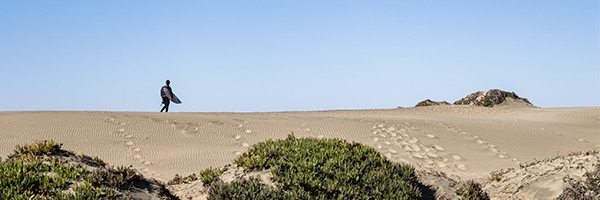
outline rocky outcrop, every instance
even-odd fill
[[[493,89],[485,92],[481,91],[476,92],[469,95],[455,102],[454,101],[454,105],[471,105],[480,106],[491,107],[502,104],[506,102],[519,102],[527,104],[533,106],[526,98],[519,97],[516,93],[512,92],[503,91],[498,89]]]
[[[416,107],[427,106],[432,106],[445,105],[449,105],[451,104],[445,101],[437,102],[438,101],[433,101],[429,99],[425,99],[427,100],[422,101],[417,104],[416,103]]]

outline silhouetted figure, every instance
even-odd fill
[[[163,103],[164,105],[160,112],[166,111],[167,112],[168,112],[170,103],[170,99],[174,98],[173,97],[173,93],[172,90],[170,86],[170,81],[168,80],[166,80],[166,85],[161,88],[162,105]]]

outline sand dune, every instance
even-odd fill
[[[254,113],[147,113],[123,112],[0,112],[0,157],[6,157],[16,145],[52,139],[63,143],[65,148],[79,152],[97,156],[114,165],[132,165],[146,175],[164,181],[171,179],[175,174],[190,174],[207,167],[219,167],[229,163],[238,155],[253,144],[271,138],[283,138],[293,131],[297,137],[340,138],[373,146],[394,161],[410,163],[420,168],[431,168],[462,179],[487,177],[491,171],[504,168],[519,167],[519,163],[542,159],[575,151],[600,149],[600,108],[562,108],[550,109],[501,107],[489,108],[470,106],[434,106],[428,107],[386,110],[355,110],[300,112]]]

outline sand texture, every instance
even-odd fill
[[[301,112],[252,113],[147,113],[125,112],[0,112],[0,157],[6,157],[13,150],[15,145],[50,139],[63,143],[65,148],[80,153],[97,156],[113,165],[131,165],[146,175],[166,182],[177,174],[187,175],[208,167],[221,167],[231,163],[233,159],[254,144],[270,138],[285,138],[291,131],[298,137],[338,138],[370,145],[394,161],[410,163],[419,169],[432,169],[463,180],[472,179],[485,179],[493,171],[508,168],[519,168],[519,164],[540,160],[571,152],[600,149],[600,108],[560,108],[546,109],[526,107],[496,107],[456,106],[452,105],[386,110],[356,110]],[[549,179],[533,180],[540,191],[561,189],[555,184],[542,184]],[[497,190],[505,185],[487,185],[488,190]],[[512,171],[507,177],[516,176]]]

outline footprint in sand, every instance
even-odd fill
[[[415,144],[411,144],[409,145],[412,150],[417,152],[421,151],[421,149],[419,145]]]
[[[466,165],[465,165],[461,163],[456,163],[455,166],[457,169],[463,170],[463,171],[467,169]]]
[[[416,152],[415,152],[411,154],[411,157],[418,159],[425,159],[425,156],[423,154]]]
[[[412,144],[414,144],[418,142],[419,140],[416,138],[413,137],[409,139],[408,142]]]
[[[466,136],[467,138],[471,140],[475,143],[483,146],[483,148],[495,154],[495,156],[501,159],[505,159],[509,157],[507,153],[500,150],[493,144],[491,144],[481,139],[479,136],[473,135],[465,131],[463,131],[455,127],[453,127],[449,125],[444,125],[446,128],[454,132],[459,133]]]
[[[436,154],[431,152],[426,153],[427,156],[431,158],[439,158],[439,155]]]
[[[245,148],[248,148],[250,145],[249,144],[244,142],[245,143],[241,143],[241,146]]]
[[[452,167],[454,168],[456,164],[455,161],[450,162],[453,158],[449,155],[444,153],[445,149],[441,145],[437,144],[425,145],[418,139],[414,136],[408,134],[412,132],[420,130],[419,128],[408,123],[403,123],[405,124],[404,128],[391,128],[385,124],[382,126],[388,128],[380,128],[372,133],[377,134],[383,132],[390,133],[386,136],[390,137],[397,147],[403,152],[407,152],[410,158],[417,160],[416,164],[422,163],[429,167],[444,168]],[[379,139],[374,139],[375,142],[379,142],[378,146],[386,144],[385,139],[387,139],[380,136]],[[422,134],[426,137],[432,139],[438,138],[435,134]],[[386,151],[391,153],[389,149]],[[382,127],[378,125],[377,127]],[[380,141],[384,139],[383,142]]]
[[[141,164],[143,165],[147,165],[146,166],[153,164],[151,162],[143,160],[141,160]]]
[[[487,148],[488,150],[494,153],[498,153],[500,151],[494,147],[496,146],[494,145],[488,145]]]
[[[133,141],[134,135],[132,134],[128,134],[121,136],[123,137],[123,141],[126,147],[128,147],[129,151],[130,158],[132,158],[132,163],[138,163],[142,165],[143,166],[139,167],[140,171],[146,175],[151,175],[159,178],[160,174],[154,172],[150,169],[146,167],[143,167],[144,166],[149,166],[153,165],[153,163],[144,159],[143,158],[142,149],[136,145]],[[125,133],[127,123],[123,122],[116,123],[115,121],[115,123],[121,126],[117,130],[117,132],[124,133]],[[178,125],[177,123],[171,120],[167,120],[168,123],[173,123],[170,125]],[[151,121],[157,122],[158,120],[150,118]],[[189,128],[189,124],[185,128]],[[121,118],[123,117],[119,117],[117,118]]]
[[[411,133],[419,129],[409,123],[403,123],[407,126],[400,128],[385,123],[381,123],[373,126],[372,134],[375,136],[371,138],[375,143],[375,148],[382,152],[383,155],[391,159],[402,162],[410,162],[400,157],[391,158],[395,155],[400,155],[398,156],[406,155],[415,160],[409,163],[430,167],[443,168],[453,167],[457,163],[448,163],[451,158],[450,157],[446,158],[444,152],[445,149],[441,146],[437,144],[427,145],[422,144],[420,140],[416,137],[409,133]],[[432,134],[424,134],[428,139],[439,138]]]
[[[439,145],[435,144],[431,146],[433,147],[433,148],[439,151],[444,151],[444,148]]]
[[[242,136],[240,135],[236,135],[235,134],[234,139],[237,140],[241,139]]]
[[[252,130],[248,129],[247,128],[244,132],[247,134],[251,134],[252,132]]]
[[[434,163],[434,161],[429,159],[425,159],[423,162],[428,165],[433,165]]]
[[[454,159],[456,161],[462,160],[462,157],[457,155],[453,155],[451,156],[453,160]]]

